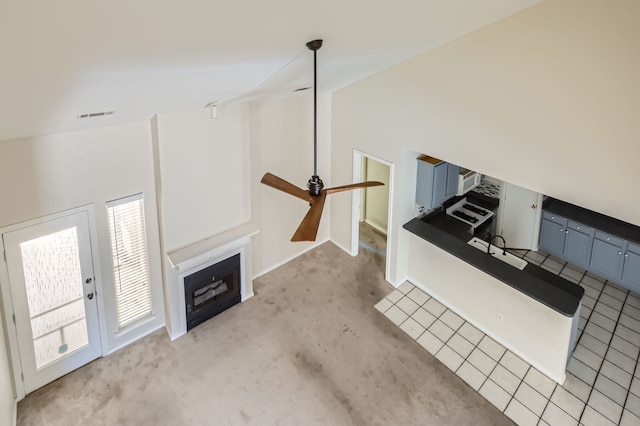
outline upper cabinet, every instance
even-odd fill
[[[430,210],[442,205],[443,202],[456,195],[458,183],[459,167],[430,156],[422,156],[418,158],[416,189],[416,203]]]

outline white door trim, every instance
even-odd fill
[[[26,395],[24,383],[21,378],[23,371],[19,351],[17,329],[14,322],[14,309],[12,301],[11,286],[9,280],[8,266],[4,258],[5,247],[3,239],[0,237],[0,251],[4,252],[0,264],[0,300],[6,326],[7,343],[12,373],[16,401],[22,400]],[[104,294],[102,284],[95,218],[93,205],[87,205],[0,228],[0,235],[39,224],[45,222],[58,219],[70,215],[85,212],[88,220],[90,244],[93,263],[94,280],[97,294]],[[101,357],[105,355],[105,327],[103,297],[98,297],[97,301],[98,319],[101,339],[100,344]]]
[[[388,215],[387,238],[386,250],[385,273],[385,280],[391,283],[390,276],[391,267],[390,262],[390,249],[395,238],[395,234],[393,226],[392,205],[393,201],[394,175],[394,164],[388,161],[367,153],[354,149],[353,152],[353,159],[352,176],[353,182],[360,182],[362,179],[362,161],[364,157],[368,158],[388,166],[389,168],[389,192]],[[361,215],[361,207],[362,197],[359,191],[352,191],[352,224],[350,256],[357,256],[359,249],[359,223]]]

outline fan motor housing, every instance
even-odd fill
[[[307,184],[307,188],[309,189],[309,193],[313,196],[319,196],[324,186],[323,181],[317,175],[313,175],[309,180]]]

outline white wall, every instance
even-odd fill
[[[606,2],[595,0],[566,0],[541,3],[511,17],[336,92],[332,100],[332,179],[343,180],[351,175],[353,149],[366,152],[394,163],[395,182],[392,221],[389,225],[391,281],[397,284],[414,272],[405,259],[410,256],[409,238],[400,229],[409,218],[415,190],[415,159],[417,153],[426,153],[524,187],[639,225],[640,215],[635,195],[640,174],[637,160],[640,156],[640,124],[636,112],[640,110],[640,57],[638,53],[640,3],[633,0]],[[343,199],[332,204],[331,237],[340,245],[348,246],[350,239],[351,199]],[[454,258],[442,260],[462,293],[477,280],[484,279],[482,271],[468,272],[466,283],[462,279]],[[460,313],[475,317],[480,313],[473,311]]]
[[[364,221],[381,231],[386,233],[388,224],[389,181],[390,167],[387,165],[366,157],[365,156],[366,168],[366,172],[365,181],[380,181],[386,186],[369,188],[364,190],[365,195],[364,212]]]
[[[161,187],[165,250],[170,252],[245,223],[251,219],[251,202],[249,136],[249,108],[245,105],[226,105],[218,107],[218,119],[211,119],[208,108],[160,114],[156,117]]]
[[[640,213],[633,193],[640,174],[636,159],[640,157],[640,123],[633,112],[640,110],[640,86],[636,83],[640,70],[640,55],[636,55],[640,29],[636,24],[640,13],[640,3],[632,0],[611,2],[568,0],[559,2],[543,2],[509,18],[336,92],[333,97],[332,176],[335,181],[350,175],[352,150],[356,148],[398,164],[403,161],[403,149],[427,153],[512,183],[574,203],[635,224],[640,224]],[[349,240],[350,199],[333,204],[332,238],[345,246]],[[395,211],[412,200],[392,200]],[[394,258],[400,247],[392,247],[391,261],[400,264]],[[401,222],[390,224],[392,232],[398,232]],[[402,167],[412,167],[406,164],[395,169],[402,176]]]
[[[342,194],[333,194],[327,200],[316,242],[289,242],[309,208],[307,203],[297,198],[261,184],[260,180],[266,172],[272,173],[302,188],[306,188],[306,184],[313,173],[313,98],[311,93],[304,93],[287,100],[261,103],[251,106],[251,143],[253,211],[252,218],[259,225],[260,233],[253,238],[253,267],[254,275],[260,275],[275,267],[280,265],[328,239],[331,202]],[[333,184],[330,174],[330,144],[331,102],[329,94],[318,93],[318,173],[327,188]]]
[[[166,326],[171,338],[180,335],[184,322],[184,305],[180,306],[181,296],[177,270],[173,269],[166,254],[230,230],[251,220],[251,189],[249,113],[249,106],[228,104],[218,107],[218,118],[212,120],[209,108],[203,108],[156,115],[151,121],[156,189],[160,222],[160,238],[163,256],[163,273],[165,290]]]
[[[12,374],[9,362],[9,358],[7,348],[7,344],[3,328],[0,326],[0,424],[5,425],[13,425],[16,414],[16,406],[13,389]]]
[[[102,302],[108,309],[101,309],[101,325],[103,337],[103,351],[108,352],[139,337],[164,324],[164,307],[162,301],[162,288],[152,153],[149,124],[145,122],[92,130],[2,142],[0,146],[0,181],[4,183],[0,188],[0,228],[88,204],[94,204],[99,251],[100,276],[96,276],[96,284],[101,287]],[[150,272],[151,276],[154,318],[139,328],[116,334],[115,295],[113,291],[112,261],[105,202],[141,192],[144,194]],[[0,369],[4,370],[5,365],[0,362]]]

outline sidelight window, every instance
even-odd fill
[[[117,327],[120,329],[144,317],[151,315],[152,311],[149,274],[145,228],[143,194],[139,194],[113,201],[107,203],[107,207],[112,253],[117,315]]]

